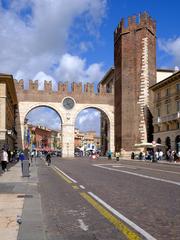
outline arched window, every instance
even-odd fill
[[[160,144],[161,144],[161,139],[159,137],[156,142]]]
[[[176,153],[179,153],[180,151],[180,135],[178,135],[177,137],[176,135],[175,142]]]
[[[170,137],[167,137],[165,141],[165,143],[167,147],[167,149],[171,149],[171,141]]]

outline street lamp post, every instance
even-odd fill
[[[153,151],[153,158],[152,162],[155,162],[155,153],[156,141],[152,141]]]

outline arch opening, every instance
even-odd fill
[[[75,119],[75,128],[74,143],[74,147],[75,155],[80,155],[87,156],[95,152],[101,155],[101,156],[105,156],[108,150],[110,150],[110,121],[106,113],[102,110],[98,108],[92,107],[87,107],[78,112]]]
[[[156,142],[159,144],[161,144],[161,138],[158,138]]]
[[[175,146],[176,152],[178,155],[179,157],[180,153],[180,135],[178,135],[177,137],[176,135],[175,142]]]
[[[27,113],[24,119],[24,147],[30,149],[28,150],[32,152],[35,151],[37,155],[40,155],[45,152],[50,151],[55,153],[59,155],[61,155],[62,149],[62,136],[61,132],[62,126],[62,119],[60,115],[57,111],[50,107],[45,105],[41,105],[33,108]]]
[[[171,141],[170,137],[167,137],[165,141],[165,145],[167,146],[167,150],[171,149]]]

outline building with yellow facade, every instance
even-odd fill
[[[180,71],[177,72],[152,86],[149,88],[154,92],[153,111],[153,116],[154,136],[154,140],[158,143],[165,145],[167,150],[170,149],[180,154]]]
[[[17,98],[16,93],[13,76],[12,75],[4,74],[0,74],[0,148],[5,147],[6,149],[13,150],[15,149],[16,141],[17,136],[15,128],[15,121],[17,105]]]

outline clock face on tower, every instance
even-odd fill
[[[69,97],[68,97],[64,99],[63,102],[63,107],[68,110],[72,109],[74,107],[75,103],[73,99]]]

